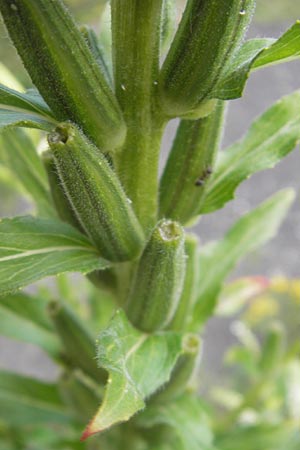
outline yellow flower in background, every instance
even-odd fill
[[[295,279],[291,281],[291,295],[298,305],[299,303],[300,305],[300,279]]]
[[[290,280],[283,276],[276,276],[271,279],[270,287],[273,292],[280,293],[287,293],[290,287]]]
[[[260,296],[255,299],[255,300],[250,306],[246,312],[244,317],[247,322],[253,325],[258,323],[267,318],[276,316],[279,312],[279,306],[275,299],[268,295]]]

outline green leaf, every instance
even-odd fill
[[[276,425],[264,425],[239,427],[230,432],[226,431],[224,435],[220,436],[216,443],[218,450],[288,450],[295,450],[299,449],[300,439],[299,427],[287,423],[281,422],[280,426]]]
[[[45,277],[69,271],[77,271],[85,273],[98,269],[103,269],[109,266],[109,263],[101,258],[88,239],[70,226],[59,221],[33,218],[28,216],[11,219],[3,219],[0,223],[0,295],[5,295]]]
[[[0,104],[2,108],[8,106],[18,110],[23,110],[44,116],[48,117],[53,118],[53,114],[48,106],[43,99],[36,90],[32,89],[26,92],[27,93],[22,93],[1,84],[0,85]]]
[[[149,335],[136,329],[131,325],[123,312],[119,310],[112,320],[108,328],[101,333],[98,340],[98,357],[100,366],[109,371],[109,376],[103,402],[96,414],[84,432],[82,440],[111,426],[116,423],[126,421],[145,406],[145,399],[155,392],[161,386],[167,382],[178,358],[182,351],[182,338],[178,333],[170,332],[159,332]]]
[[[151,404],[147,406],[146,410],[139,415],[136,420],[137,425],[146,428],[151,428],[158,425],[164,425],[170,428],[172,433],[171,435],[172,445],[169,446],[174,450],[205,450],[212,449],[212,434],[209,428],[203,405],[200,400],[194,393],[190,394],[186,393],[179,397],[173,402],[161,404]]]
[[[70,419],[59,396],[56,385],[41,382],[36,380],[12,373],[2,371],[0,374],[0,420],[11,425],[18,426],[41,424],[47,426],[51,423],[60,424],[68,423]]]
[[[192,316],[190,326],[190,330],[198,330],[204,320],[208,318],[212,313],[216,305],[218,295],[225,279],[240,259],[261,246],[275,235],[288,210],[295,196],[293,190],[285,190],[278,193],[260,205],[253,211],[242,217],[229,231],[222,240],[216,243],[209,244],[202,248],[200,255],[200,274],[198,295]]]
[[[296,59],[300,57],[300,20],[297,20],[295,24],[289,29],[277,40],[270,46],[262,51],[254,61],[251,69],[256,69],[283,62],[291,61]]]
[[[13,127],[18,127],[33,128],[40,129],[46,131],[52,131],[56,124],[54,120],[47,119],[40,115],[29,112],[24,111],[5,108],[0,108],[0,130],[4,128]]]
[[[43,297],[39,298],[32,297],[24,294],[18,293],[0,299],[0,334],[10,338],[34,344],[40,347],[48,353],[51,357],[57,358],[60,351],[60,345],[58,340],[53,331],[53,327],[46,313],[46,309],[47,301]]]
[[[246,42],[224,68],[223,76],[211,95],[212,98],[219,98],[225,100],[233,99],[241,97],[247,80],[251,71],[271,65],[277,64],[293,60],[300,57],[300,21],[297,21],[294,25],[283,34],[278,40],[272,39],[253,39]]]
[[[21,129],[6,130],[0,134],[0,162],[4,164],[14,174],[25,190],[32,198],[36,203],[38,209],[38,213],[42,216],[55,216],[56,214],[53,208],[48,186],[48,182],[46,173],[32,141],[28,135]]]
[[[212,175],[208,182],[205,200],[199,212],[206,213],[214,211],[220,208],[227,202],[234,198],[234,193],[238,185],[253,174],[257,172],[274,166],[295,147],[300,138],[300,91],[296,91],[278,101],[259,118],[253,123],[245,137],[220,154],[219,160],[215,171]]]

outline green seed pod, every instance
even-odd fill
[[[181,295],[185,273],[184,231],[178,223],[167,220],[161,220],[156,226],[153,231],[141,257],[133,280],[127,304],[127,313],[129,318],[135,326],[147,332],[149,332],[166,327],[172,319],[175,313]]]
[[[72,366],[80,368],[84,372],[92,378],[98,381],[103,381],[107,379],[106,372],[103,370],[98,368],[95,357],[95,341],[92,336],[69,307],[56,301],[51,301],[48,306],[48,312],[63,346],[65,352],[65,356],[67,360]]]
[[[191,314],[193,305],[196,298],[197,286],[197,282],[199,278],[199,263],[198,250],[199,240],[197,236],[193,234],[186,235],[185,243],[186,263],[185,279],[182,292],[178,306],[174,317],[168,328],[176,331],[180,331],[184,330],[189,318],[189,314]]]
[[[108,291],[112,294],[116,294],[117,284],[117,279],[116,274],[114,268],[107,268],[109,269],[101,270],[97,270],[87,274],[87,277],[96,288],[103,290]]]
[[[201,203],[204,198],[207,183],[214,168],[216,154],[219,148],[221,136],[223,120],[224,102],[219,101],[214,112],[207,117],[196,121],[182,120],[180,124],[161,179],[160,186],[160,217],[167,217],[185,224],[199,214]]]
[[[69,407],[72,414],[79,420],[84,423],[86,423],[87,417],[92,417],[94,413],[97,409],[101,400],[100,396],[97,394],[97,390],[89,378],[88,380],[79,370],[77,370],[64,372],[58,381],[58,387],[64,401]]]
[[[98,147],[106,151],[110,151],[121,146],[125,138],[126,130],[119,107],[112,91],[106,81],[85,40],[61,0],[0,0],[0,10],[11,38],[33,82],[60,121],[71,120],[79,125]]]
[[[112,261],[123,261],[133,259],[140,253],[143,243],[143,233],[130,203],[117,177],[106,158],[88,140],[76,127],[70,124],[61,124],[48,137],[49,146],[53,153],[58,174],[66,194],[80,224],[99,250],[103,257]]]
[[[202,117],[206,114],[211,92],[219,80],[226,62],[230,59],[242,40],[253,13],[255,0],[188,0],[183,16],[169,52],[163,65],[159,85],[162,107],[166,114],[171,117],[177,116],[182,117],[193,112],[193,117]]]
[[[179,357],[173,370],[169,381],[163,389],[153,397],[153,401],[165,402],[178,396],[184,392],[196,371],[199,364],[201,353],[201,342],[199,337],[195,334],[186,334],[183,339],[182,348],[182,355]]]
[[[57,172],[53,155],[49,150],[42,153],[42,159],[46,170],[51,191],[52,198],[58,215],[61,220],[69,224],[82,231],[82,228],[79,222],[65,193]]]

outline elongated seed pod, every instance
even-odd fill
[[[52,198],[58,215],[61,220],[69,224],[82,231],[82,228],[68,199],[65,193],[59,177],[57,171],[54,159],[52,152],[48,150],[42,154],[42,158],[47,174],[51,192]]]
[[[154,401],[163,402],[167,401],[176,397],[183,393],[189,383],[192,379],[194,374],[198,367],[201,354],[201,342],[199,337],[195,334],[186,334],[183,339],[182,348],[182,353],[178,359],[174,368],[172,371],[171,376],[169,381],[160,392],[157,393],[153,398]]]
[[[167,217],[185,224],[199,214],[201,202],[204,198],[207,183],[214,168],[215,158],[219,147],[222,130],[224,103],[219,101],[215,110],[207,117],[196,121],[186,120],[181,121],[160,182],[160,200],[159,198],[160,217]]]
[[[145,248],[138,265],[133,281],[129,295],[127,306],[127,313],[129,318],[135,326],[145,331],[149,332],[166,327],[172,319],[175,313],[180,297],[182,290],[185,272],[184,233],[182,228],[178,223],[167,220],[162,220],[155,227]]]
[[[117,177],[106,158],[98,150],[75,126],[67,123],[59,125],[56,130],[48,136],[49,146],[53,153],[57,171],[65,192],[79,222],[86,233],[91,239],[99,250],[102,256],[112,261],[122,261],[134,259],[141,250],[143,243],[143,232],[130,204]]]
[[[48,306],[48,312],[63,346],[67,361],[74,367],[78,367],[92,378],[98,381],[106,381],[106,372],[103,370],[98,368],[95,358],[95,342],[88,329],[86,329],[83,323],[78,320],[78,318],[69,307],[56,301],[51,301]]]
[[[177,116],[182,117],[194,111],[194,119],[198,109],[198,118],[207,113],[207,102],[214,87],[220,78],[224,65],[229,59],[240,44],[253,13],[255,0],[188,0],[182,19],[162,69],[159,85],[163,110],[171,117]]]
[[[187,234],[185,241],[186,265],[185,277],[182,292],[176,312],[173,319],[168,328],[177,331],[184,331],[189,319],[189,314],[191,314],[194,302],[196,298],[197,286],[197,282],[199,278],[199,263],[198,250],[199,240],[197,236],[193,234]]]
[[[262,348],[262,352],[259,363],[259,367],[262,373],[266,375],[272,373],[280,364],[282,358],[284,354],[284,344],[285,339],[284,330],[282,326],[279,322],[275,322],[269,329]]]
[[[64,372],[58,381],[58,387],[62,397],[67,406],[70,408],[71,414],[75,416],[80,422],[86,423],[87,417],[92,417],[101,400],[96,389],[91,380],[84,376],[81,371],[77,370]]]
[[[126,130],[118,104],[87,44],[61,0],[0,0],[0,10],[11,38],[33,82],[53,111],[58,121],[71,120],[78,124],[97,146],[105,151],[109,151],[121,146],[125,138]]]

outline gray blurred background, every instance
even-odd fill
[[[202,218],[195,229],[203,242],[220,238],[229,227],[242,215],[249,211],[277,190],[287,187],[293,187],[299,194],[300,186],[300,154],[298,148],[281,162],[275,169],[259,173],[243,184],[237,191],[237,198],[220,211]],[[242,137],[252,120],[282,96],[300,88],[300,62],[297,61],[280,66],[261,70],[251,75],[243,98],[231,102],[227,116],[227,123],[223,141],[223,147]],[[288,217],[276,238],[259,251],[240,264],[233,274],[232,278],[243,275],[258,274],[269,276],[283,274],[292,277],[300,277],[300,201],[298,196]],[[300,17],[300,0],[258,0],[255,19],[248,33],[248,37],[277,37],[296,20]],[[55,376],[56,371],[49,361],[42,353],[31,346],[14,342],[0,337],[0,368],[19,370],[25,374],[50,379]],[[233,341],[227,321],[214,319],[209,322],[205,332],[205,339],[207,343],[204,348],[203,364],[215,379],[220,376],[225,345]],[[0,60],[9,66],[27,85],[29,82],[2,27],[0,31]],[[91,18],[95,18],[99,8],[99,0],[88,1],[78,0],[67,1],[80,21],[91,22]],[[9,207],[3,200],[9,193],[0,189],[1,198],[0,217],[16,212],[26,212],[26,204],[22,202]],[[164,139],[164,154],[162,158],[162,165],[172,140],[176,126],[175,120],[168,125]]]

